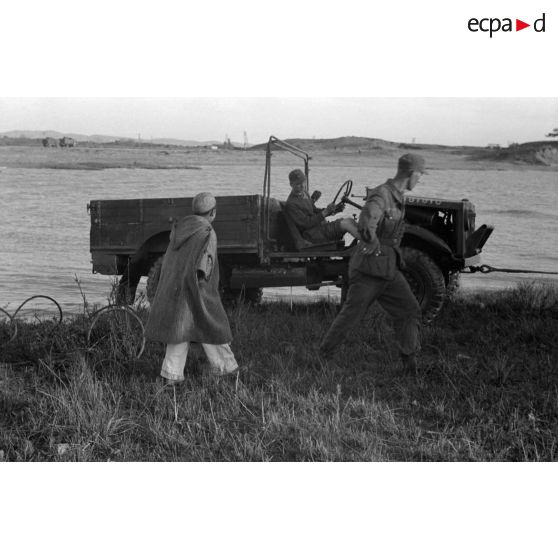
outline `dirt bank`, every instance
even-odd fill
[[[164,148],[142,147],[78,147],[66,149],[31,146],[0,146],[0,167],[87,170],[99,170],[111,168],[174,169],[198,169],[206,165],[265,165],[265,147],[259,146],[246,150],[190,148],[168,146]],[[429,169],[486,170],[505,170],[523,168],[536,168],[542,170],[558,170],[558,148],[540,146],[519,151],[514,155],[508,150],[488,150],[477,148],[398,144],[376,140],[367,142],[327,140],[290,140],[311,155],[312,165],[329,166],[380,167],[392,168],[400,155],[413,149],[425,156]],[[278,164],[292,162],[292,157],[278,152],[273,155]]]

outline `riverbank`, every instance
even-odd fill
[[[263,149],[231,149],[187,148],[174,146],[150,147],[100,147],[48,148],[33,146],[0,146],[0,167],[15,168],[34,168],[80,170],[100,170],[114,168],[147,169],[199,169],[206,165],[257,165],[265,168],[265,153]],[[393,168],[399,156],[410,150],[410,146],[391,144],[378,148],[353,145],[348,146],[311,143],[307,145],[302,141],[302,148],[307,150],[312,159],[311,166],[336,166]],[[424,146],[420,148],[430,170],[510,170],[533,169],[551,171],[558,170],[558,165],[545,166],[521,161],[483,157],[471,148],[454,148],[430,146]],[[293,155],[277,151],[274,155],[274,164],[293,164]]]
[[[3,349],[0,370],[0,459],[7,461],[526,461],[555,461],[558,457],[555,435],[558,425],[558,289],[523,285],[513,290],[462,295],[444,308],[436,321],[423,329],[419,375],[401,373],[388,320],[379,308],[373,307],[332,361],[322,362],[313,349],[334,317],[336,305],[323,303],[290,306],[277,303],[229,308],[234,351],[243,369],[238,384],[215,381],[203,374],[203,357],[190,359],[185,383],[177,388],[165,388],[156,382],[164,347],[149,342],[139,360],[134,358],[141,341],[137,331],[113,314],[92,331],[90,344],[84,342],[91,321],[86,312],[54,329],[52,322],[22,324],[15,341],[8,343],[10,324],[0,322],[0,339]],[[146,308],[138,307],[138,314],[145,321]]]

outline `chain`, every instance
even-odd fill
[[[483,265],[479,266],[469,266],[469,270],[463,270],[463,273],[474,273],[479,272],[485,274],[493,272],[516,273],[544,274],[558,275],[558,272],[534,270],[513,269],[507,268],[498,268],[487,265]]]

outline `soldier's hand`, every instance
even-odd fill
[[[327,215],[331,215],[335,213],[336,204],[332,202],[325,208],[326,214]]]
[[[359,232],[363,241],[366,242],[370,242],[371,238],[370,231],[366,228],[359,228]]]
[[[362,254],[371,255],[379,256],[381,253],[379,242],[372,243],[368,242],[362,242],[360,246],[360,250]]]

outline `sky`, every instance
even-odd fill
[[[249,0],[197,2],[130,0],[98,0],[94,7],[68,0],[5,2],[0,23],[0,52],[4,53],[0,75],[0,132],[18,129],[53,130],[69,134],[95,134],[150,138],[160,137],[204,141],[243,141],[245,131],[250,143],[261,143],[273,134],[281,138],[323,138],[353,135],[405,142],[480,145],[543,140],[546,134],[558,125],[558,91],[552,55],[558,51],[558,34],[553,23],[555,1],[479,0],[450,4],[440,0],[373,2],[369,0],[283,0],[280,4]],[[519,32],[489,34],[467,30],[470,18],[520,18],[532,26]],[[545,14],[546,32],[534,32],[533,23]]]
[[[78,98],[44,97],[0,98],[0,133],[15,130],[52,130],[67,134],[98,134],[147,139],[160,138],[206,141],[222,141],[227,137],[236,142],[243,142],[245,131],[249,143],[262,143],[271,135],[283,138],[329,138],[345,136],[362,136],[402,142],[435,143],[449,145],[483,145],[544,140],[546,134],[558,125],[558,98],[372,98],[329,98],[325,97],[243,98],[204,97],[200,98],[144,98],[88,97]]]

